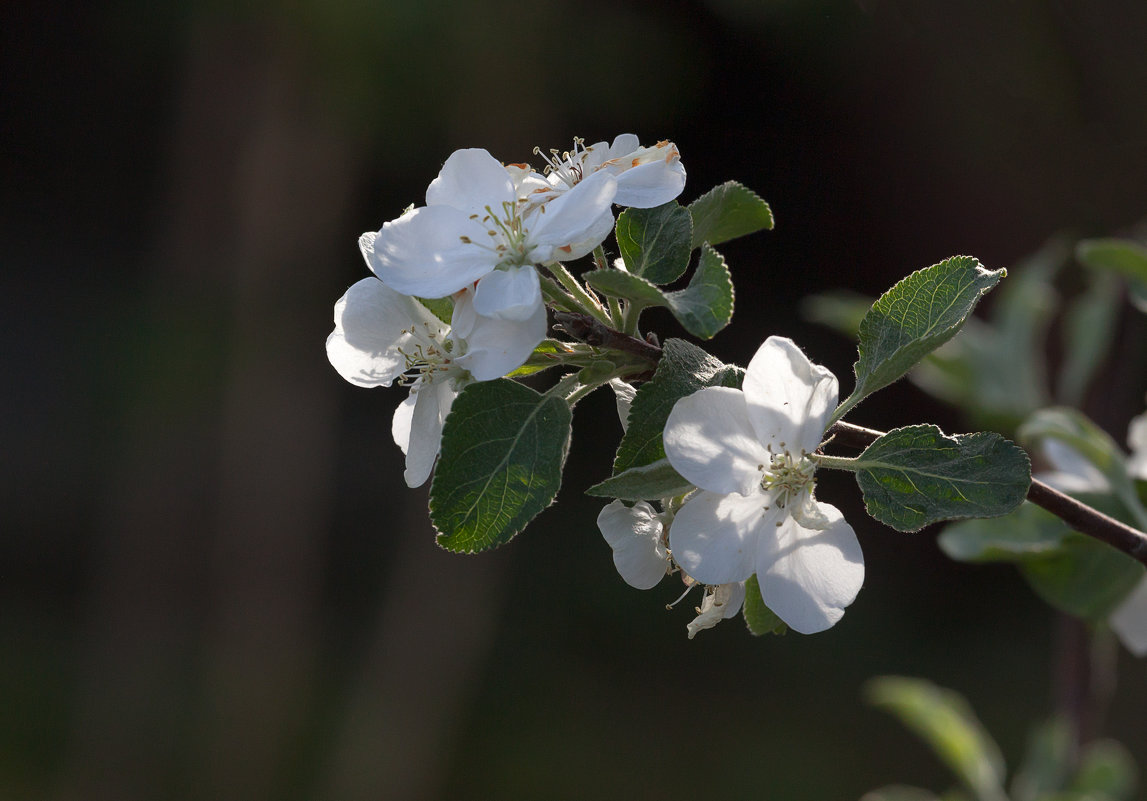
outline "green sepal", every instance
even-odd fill
[[[665,423],[673,406],[679,399],[707,386],[727,386],[739,388],[744,374],[742,369],[722,363],[697,346],[683,340],[669,339],[664,343],[662,356],[652,379],[638,389],[629,414],[627,430],[619,446],[614,463],[615,476],[635,466],[647,465],[665,458],[662,436]]]
[[[560,486],[562,470],[568,452],[572,414],[564,398],[552,393],[542,395],[515,381],[501,379],[471,384],[456,398],[443,428],[441,453],[430,491],[430,518],[438,532],[437,543],[448,550],[464,553],[480,552],[508,542],[534,517],[552,502]]]
[[[618,247],[628,271],[655,284],[668,284],[678,279],[687,269],[692,249],[692,218],[689,211],[681,207],[675,200],[651,209],[628,208],[619,215],[615,230]]]
[[[615,498],[623,500],[650,500],[680,496],[694,489],[693,485],[685,479],[664,458],[650,464],[630,468],[587,489],[586,494],[596,497]]]
[[[867,396],[901,378],[926,355],[954,336],[977,304],[981,296],[997,284],[1006,274],[1005,270],[988,271],[977,259],[966,256],[956,256],[907,276],[880,297],[862,320],[859,331],[858,360],[855,364],[856,386],[850,396],[838,407],[832,418],[833,423]]]
[[[1006,514],[1021,504],[1030,485],[1030,461],[1024,451],[997,434],[987,432],[947,436],[935,425],[927,424],[894,429],[873,442],[852,464],[867,510],[874,518],[900,531],[913,532],[933,522],[972,517],[994,517]]]
[[[753,636],[760,636],[768,634],[784,635],[788,630],[788,626],[764,603],[761,593],[757,577],[754,573],[745,583],[745,597],[741,612],[747,628]]]
[[[769,204],[751,190],[736,181],[728,181],[714,188],[692,202],[688,208],[692,218],[692,246],[696,248],[707,242],[714,245],[759,231],[773,229],[774,221]]]

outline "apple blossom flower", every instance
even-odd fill
[[[422,485],[429,476],[440,448],[442,429],[455,397],[468,382],[495,379],[519,367],[545,335],[546,317],[543,306],[529,319],[518,321],[482,317],[474,312],[473,292],[467,288],[455,296],[452,326],[441,321],[414,298],[398,293],[375,278],[366,278],[351,286],[334,307],[335,327],[325,343],[329,361],[347,381],[362,387],[389,386],[396,380],[410,387],[409,395],[396,411],[392,421],[392,436],[406,457],[405,481],[413,488]],[[365,235],[360,242],[365,255],[370,249],[374,235]]]
[[[603,141],[586,147],[582,139],[575,138],[573,150],[559,154],[553,149],[547,157],[537,148],[535,152],[547,159],[546,178],[550,188],[556,192],[563,192],[574,187],[591,176],[603,172],[613,174],[617,180],[617,192],[613,202],[619,205],[637,208],[653,208],[676,198],[683,191],[686,175],[677,147],[671,142],[665,140],[644,148],[634,134],[620,134],[610,145]]]
[[[542,203],[529,203],[521,193],[528,190],[519,173],[512,173],[483,149],[455,150],[427,189],[426,204],[382,225],[367,260],[371,270],[386,284],[401,294],[438,299],[474,286],[474,309],[478,315],[514,321],[531,320],[544,305],[535,265],[577,258],[591,251],[613,230],[612,202],[618,183],[611,173],[601,172],[568,192]]]
[[[831,627],[857,595],[864,578],[863,556],[855,534],[836,507],[814,500],[815,464],[809,456],[819,445],[838,398],[838,382],[829,370],[810,362],[790,339],[771,336],[757,351],[746,372],[742,389],[707,387],[676,402],[662,435],[668,460],[681,475],[699,488],[676,513],[669,534],[670,548],[677,565],[698,581],[711,586],[742,582],[756,573],[764,603],[791,628],[802,633],[815,633]]]
[[[638,589],[651,589],[665,576],[671,565],[668,551],[663,539],[664,517],[645,501],[639,501],[632,507],[628,507],[619,500],[615,500],[600,511],[597,521],[599,529],[612,549],[615,566],[626,583]]]
[[[697,617],[687,625],[688,639],[692,640],[699,631],[714,627],[723,620],[731,618],[739,612],[745,598],[745,586],[743,582],[737,582],[707,587],[700,606],[696,609]]]

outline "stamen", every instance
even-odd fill
[[[673,602],[666,605],[666,611],[671,610],[687,596],[694,587],[702,585],[694,583],[689,585],[681,595]]]

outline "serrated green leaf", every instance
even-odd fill
[[[946,437],[936,425],[918,425],[892,430],[874,442],[854,461],[857,482],[862,491],[867,511],[875,518],[900,531],[911,532],[938,521],[974,517],[993,517],[1006,514],[1021,504],[1030,484],[1030,463],[1024,451],[997,434],[985,432]]]
[[[957,256],[909,275],[879,298],[861,322],[858,347],[859,358],[854,367],[856,386],[853,392],[838,408],[832,418],[833,423],[868,395],[899,379],[927,354],[954,336],[972,311],[982,295],[991,289],[1007,272],[1003,270],[989,271],[973,257]]]
[[[774,222],[770,206],[754,192],[736,181],[729,181],[714,188],[691,203],[688,208],[692,218],[692,245],[695,249],[705,242],[714,245],[762,230],[772,229]]]
[[[883,676],[870,681],[865,688],[866,699],[872,704],[895,715],[902,723],[921,737],[974,795],[982,801],[1004,801],[1003,781],[1005,774],[1005,764],[999,748],[980,723],[963,697],[953,691],[944,689],[924,680],[890,676]]]
[[[1081,757],[1079,768],[1071,784],[1071,790],[1084,797],[1098,801],[1127,801],[1134,796],[1136,787],[1136,770],[1135,763],[1125,747],[1113,740],[1099,740],[1089,744]]]
[[[665,297],[671,312],[687,331],[695,336],[706,339],[711,338],[728,324],[733,314],[734,294],[731,276],[722,256],[705,243],[701,249],[699,263],[686,289],[667,293]]]
[[[564,398],[550,394],[542,395],[516,382],[503,379],[471,384],[456,398],[443,429],[441,453],[430,491],[430,512],[440,546],[456,552],[472,553],[492,548],[507,542],[552,501],[560,485],[563,465],[568,451],[572,414]]]
[[[784,635],[789,627],[764,603],[760,590],[757,577],[754,573],[745,583],[745,598],[742,609],[742,614],[748,629],[753,636],[761,636],[765,634]]]
[[[662,437],[663,428],[670,412],[676,401],[706,386],[731,386],[739,388],[744,371],[722,363],[697,346],[679,339],[668,339],[663,346],[663,354],[653,378],[638,389],[630,410],[628,428],[619,446],[614,464],[615,475],[634,467],[650,464],[665,458]]]
[[[939,536],[937,542],[942,551],[954,560],[969,562],[1017,562],[1054,554],[1071,532],[1066,523],[1050,513],[1030,503],[1024,503],[1012,513],[996,518],[966,520],[946,526]]]
[[[639,308],[667,305],[666,297],[658,287],[641,277],[624,271],[613,269],[590,271],[584,275],[585,282],[592,287],[610,296],[627,299]]]
[[[649,464],[631,468],[586,490],[586,494],[597,497],[616,498],[623,500],[651,500],[679,496],[691,491],[694,487],[675,470],[665,458]]]
[[[674,200],[662,205],[649,209],[628,208],[619,215],[615,230],[618,246],[628,271],[655,284],[667,284],[676,280],[686,271],[692,250],[692,216]]]
[[[1027,560],[1021,564],[1021,572],[1036,593],[1047,603],[1060,610],[1090,621],[1103,621],[1121,603],[1144,575],[1144,567],[1132,558],[1097,540],[1073,532],[1067,536],[1055,552],[1042,558]]]
[[[1076,247],[1076,255],[1078,260],[1087,267],[1097,270],[1110,271],[1141,282],[1147,282],[1147,247],[1133,240],[1112,238],[1081,240]]]

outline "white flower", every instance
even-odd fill
[[[611,379],[609,383],[615,394],[617,412],[624,432],[628,430],[628,421],[632,405],[636,397],[637,389],[632,385],[620,379]]]
[[[655,586],[666,574],[670,566],[669,554],[663,539],[663,518],[646,501],[639,501],[632,507],[628,507],[618,499],[603,508],[597,519],[599,529],[612,549],[615,566],[624,580],[637,589],[649,589]]]
[[[1123,602],[1109,617],[1109,624],[1126,648],[1136,656],[1141,657],[1147,656],[1147,578],[1143,578],[1136,586]]]
[[[793,630],[806,634],[825,630],[839,620],[864,583],[863,557],[855,533],[835,507],[816,501],[813,494],[815,465],[809,456],[819,445],[838,396],[838,381],[827,369],[811,363],[791,340],[771,336],[758,350],[746,372],[742,390],[720,387],[706,388],[676,402],[664,428],[664,445],[670,463],[682,476],[700,488],[675,515],[669,538],[674,560],[693,578],[710,586],[741,582],[756,573],[765,604]]]
[[[743,582],[707,587],[700,607],[696,609],[697,617],[687,625],[688,639],[692,640],[699,631],[714,627],[723,620],[731,618],[739,612],[745,597],[745,586]]]
[[[1127,437],[1127,442],[1131,453],[1127,462],[1128,473],[1134,478],[1147,481],[1147,412],[1137,416],[1130,421]]]
[[[614,175],[617,180],[617,193],[613,200],[617,205],[639,208],[654,208],[678,197],[684,188],[686,173],[677,148],[672,142],[663,140],[650,147],[643,147],[634,134],[623,134],[616,137],[611,145],[601,141],[586,148],[581,139],[575,139],[574,150],[559,155],[555,149],[547,159],[547,180],[551,189],[557,192],[566,191],[593,175],[604,172]]]
[[[420,486],[428,479],[440,447],[442,428],[455,397],[468,382],[498,378],[521,365],[544,336],[546,325],[545,309],[541,306],[531,318],[520,322],[476,316],[472,292],[466,289],[456,296],[451,326],[445,324],[414,298],[400,294],[373,277],[356,282],[334,306],[335,327],[326,344],[328,360],[347,381],[363,387],[388,386],[397,379],[410,386],[410,394],[393,415],[392,436],[406,456],[405,480],[410,487]],[[365,254],[369,251],[373,234],[359,240]]]
[[[483,149],[455,150],[426,192],[426,204],[382,225],[367,261],[381,281],[400,293],[429,298],[446,297],[473,285],[475,310],[479,315],[517,321],[530,319],[543,304],[535,265],[577,258],[589,252],[609,234],[613,225],[611,205],[618,182],[606,171],[545,203],[528,203],[521,193],[529,190],[518,171],[513,174]]]

